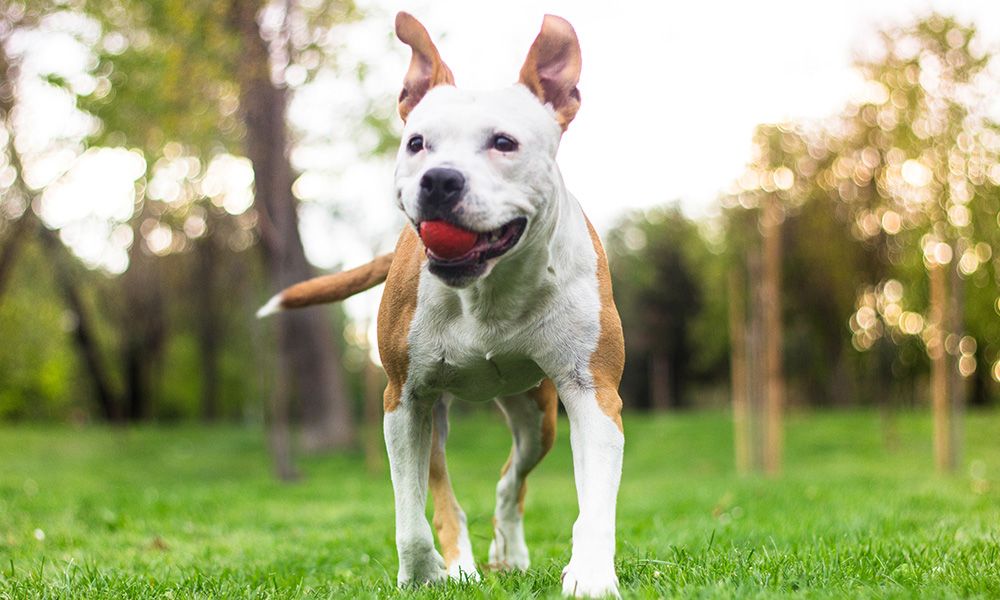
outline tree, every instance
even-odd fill
[[[783,362],[782,269],[782,226],[786,216],[786,205],[800,198],[802,184],[796,187],[794,173],[789,167],[802,145],[800,138],[784,127],[760,126],[755,134],[753,159],[741,181],[742,190],[735,201],[750,214],[732,218],[731,223],[742,230],[738,233],[731,227],[731,233],[743,243],[732,246],[736,251],[730,279],[730,317],[733,376],[732,386],[737,465],[743,469],[762,470],[772,475],[780,471],[783,448],[783,417],[786,387]],[[746,257],[745,270],[738,257]]]
[[[101,119],[105,127],[95,141],[109,143],[123,139],[139,145],[149,155],[161,154],[166,143],[183,142],[183,154],[206,164],[222,152],[248,156],[254,175],[254,221],[271,292],[313,275],[298,232],[298,202],[291,189],[296,176],[289,158],[292,144],[285,115],[291,89],[288,82],[293,71],[307,79],[331,63],[334,25],[357,17],[353,4],[345,1],[269,3],[256,0],[206,0],[193,4],[176,0],[157,0],[153,2],[91,2],[89,9],[105,28],[98,72],[104,73],[114,94],[88,99],[85,107]],[[297,398],[302,413],[303,444],[312,449],[348,446],[355,440],[352,405],[344,391],[337,347],[328,314],[322,307],[282,315],[276,322],[279,354],[271,403],[271,423],[279,428],[290,419],[291,397]],[[202,347],[208,351],[213,345],[205,339]],[[289,475],[289,465],[278,469]],[[288,440],[288,432],[275,435]]]
[[[910,25],[882,31],[876,53],[858,58],[857,67],[866,80],[867,97],[849,107],[828,130],[826,143],[837,157],[817,178],[849,207],[855,235],[879,246],[898,277],[878,282],[868,296],[860,298],[852,323],[857,346],[868,350],[886,333],[921,336],[930,359],[935,458],[939,470],[949,471],[957,467],[961,414],[968,388],[966,380],[976,369],[975,340],[965,334],[965,280],[980,267],[988,242],[978,238],[975,220],[992,212],[983,205],[987,196],[976,191],[987,185],[997,158],[997,125],[988,118],[987,67],[992,57],[981,48],[975,28],[936,14]],[[929,285],[927,312],[920,314],[919,279],[922,272]]]
[[[186,341],[197,338],[190,347],[200,354],[201,402],[206,419],[219,412],[220,378],[232,379],[226,358],[237,344],[220,336],[245,333],[254,313],[247,302],[235,302],[234,293],[249,285],[230,273],[258,274],[236,255],[259,246],[269,284],[257,287],[253,304],[287,284],[312,275],[298,233],[297,199],[291,191],[296,175],[288,155],[298,141],[287,125],[285,109],[296,88],[332,67],[337,42],[336,25],[358,17],[351,2],[290,3],[218,0],[180,1],[89,0],[77,2],[6,3],[1,10],[0,31],[4,44],[12,31],[49,33],[61,28],[77,39],[88,66],[81,73],[38,73],[43,85],[60,91],[76,107],[89,130],[77,134],[64,145],[78,157],[97,147],[132,147],[131,156],[142,156],[132,214],[111,225],[120,248],[130,247],[128,264],[107,278],[108,295],[99,302],[98,335],[83,337],[95,346],[92,355],[107,358],[111,346],[118,343],[124,372],[111,368],[107,386],[123,413],[139,419],[181,409],[177,393],[199,388],[169,377],[170,396],[163,395],[159,370],[192,363]],[[293,412],[302,419],[304,445],[315,448],[349,444],[354,433],[351,406],[340,379],[338,345],[333,340],[328,308],[290,314],[280,321],[281,361],[267,361],[288,384],[277,381],[272,423],[290,422]],[[0,289],[23,244],[38,237],[29,207],[43,189],[19,188],[4,191],[0,223]],[[241,189],[227,189],[245,173],[255,174],[256,202],[249,210]],[[374,112],[364,125],[383,141],[393,137],[387,120]],[[244,368],[256,372],[259,344],[253,344]],[[17,93],[10,77],[0,89],[5,100],[14,101]],[[184,274],[200,273],[210,284],[189,287]],[[1,71],[16,77],[16,64]],[[78,274],[71,258],[67,272]],[[373,151],[389,148],[381,141]]]
[[[849,312],[850,343],[859,351],[873,351],[857,373],[872,384],[856,390],[888,408],[888,397],[902,392],[899,381],[913,381],[929,361],[935,422],[935,454],[938,468],[952,470],[958,459],[959,423],[969,375],[991,362],[980,353],[980,342],[963,331],[973,314],[979,331],[992,331],[996,310],[990,284],[996,281],[995,269],[984,268],[996,249],[995,205],[1000,137],[986,110],[989,54],[977,48],[976,30],[935,14],[917,23],[879,33],[879,50],[856,63],[867,82],[865,96],[827,122],[761,128],[758,132],[755,156],[735,195],[728,198],[731,245],[745,244],[750,257],[748,276],[734,273],[732,323],[739,324],[744,307],[749,315],[750,330],[734,332],[734,357],[735,390],[736,415],[753,413],[757,374],[769,371],[754,360],[769,353],[757,344],[758,333],[770,328],[754,320],[754,305],[767,306],[769,302],[753,293],[741,299],[742,281],[769,280],[751,242],[759,230],[767,241],[767,212],[774,198],[782,200],[786,252],[784,268],[801,284],[789,289],[792,359],[796,373],[822,371],[801,363],[818,340],[825,340],[823,360],[838,365],[830,382],[845,381],[844,346],[832,324]],[[760,211],[759,228],[738,217],[738,208]],[[915,340],[924,346],[926,358],[913,355]],[[847,312],[843,290],[856,291]],[[981,373],[976,386],[985,395],[985,377]],[[832,389],[828,397],[845,397],[845,391]],[[833,218],[834,214],[850,233],[847,237]],[[803,326],[819,335],[802,336]],[[978,283],[970,289],[964,283],[971,277]],[[989,345],[989,333],[979,339]]]
[[[288,154],[289,148],[286,131],[287,88],[272,80],[271,50],[258,25],[257,16],[262,6],[257,0],[240,0],[232,5],[232,19],[239,36],[242,57],[236,71],[242,117],[246,132],[245,153],[254,165],[255,197],[261,222],[262,246],[273,289],[280,290],[314,275],[305,255],[298,228],[297,201],[292,192],[294,177]],[[283,394],[289,386],[296,390],[302,400],[304,440],[307,446],[314,449],[349,446],[354,440],[353,411],[344,391],[340,366],[340,352],[330,336],[332,325],[322,307],[284,313],[278,318],[279,378],[286,378],[292,385],[280,384],[275,394]],[[277,398],[272,405],[279,407],[286,402]]]

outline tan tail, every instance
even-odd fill
[[[339,301],[371,288],[385,281],[394,256],[393,252],[376,257],[373,261],[361,266],[334,274],[324,275],[290,286],[270,299],[256,314],[259,319],[283,310]]]

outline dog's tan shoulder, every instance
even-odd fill
[[[411,323],[416,309],[419,281],[422,264],[426,258],[422,243],[412,227],[405,226],[398,239],[392,264],[389,270],[378,314],[377,326],[379,355],[388,379],[388,384],[384,397],[384,408],[387,413],[393,411],[398,404],[409,366],[409,356],[408,339]]]

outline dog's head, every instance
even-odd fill
[[[546,16],[514,86],[485,93],[456,89],[452,73],[442,60],[426,29],[408,13],[397,14],[396,35],[412,49],[412,58],[397,105],[405,124],[396,166],[395,185],[398,204],[423,238],[431,272],[447,284],[459,288],[487,275],[497,262],[514,255],[540,228],[535,225],[552,213],[561,181],[554,161],[561,135],[577,112],[581,102],[577,86],[582,65],[578,40],[570,23],[558,17]]]

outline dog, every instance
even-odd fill
[[[395,199],[409,222],[400,235],[394,252],[355,269],[314,279],[285,289],[260,310],[262,316],[285,309],[339,300],[386,281],[378,316],[378,348],[388,381],[384,394],[384,431],[395,498],[395,522],[399,585],[433,582],[447,578],[479,579],[466,522],[450,484],[445,458],[450,396],[474,402],[496,401],[513,433],[513,447],[496,489],[494,536],[489,548],[489,567],[526,570],[530,563],[524,533],[525,478],[554,444],[559,399],[568,414],[579,514],[572,531],[572,555],[562,572],[563,594],[584,597],[619,595],[614,563],[616,500],[621,474],[624,440],[618,389],[624,362],[623,332],[613,298],[607,260],[601,242],[576,199],[567,192],[555,160],[561,137],[580,107],[581,52],[576,33],[567,20],[547,14],[513,87],[485,92],[460,90],[425,28],[411,14],[398,13],[395,23],[397,37],[413,51],[397,106],[405,125],[395,171]],[[428,487],[432,495],[439,553],[424,511]]]

